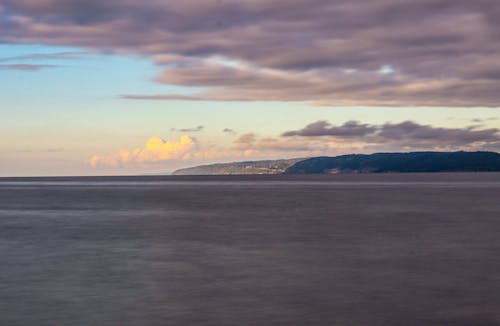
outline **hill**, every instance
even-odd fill
[[[492,152],[410,152],[408,153],[380,153],[367,155],[357,154],[332,157],[316,157],[300,161],[285,170],[285,174],[310,174],[333,173],[378,173],[401,172],[468,172],[491,171],[500,171],[500,154]]]
[[[500,154],[493,152],[464,152],[419,152],[397,153],[354,154],[331,157],[316,157],[305,159],[293,159],[239,162],[206,165],[176,170],[173,175],[240,175],[263,174],[320,174],[351,173],[430,172],[467,172],[500,171]]]
[[[173,172],[173,175],[238,175],[261,174],[282,174],[290,167],[294,164],[304,159],[285,159],[281,160],[275,160],[255,161],[239,162],[215,164],[198,166],[187,168],[177,170]]]

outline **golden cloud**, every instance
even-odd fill
[[[114,154],[108,155],[94,155],[89,159],[88,164],[93,167],[104,166],[113,166],[111,167],[121,166],[129,164],[147,163],[174,160],[184,160],[188,159],[192,156],[192,152],[196,149],[196,145],[195,140],[187,135],[183,135],[178,142],[168,140],[166,141],[159,137],[155,136],[150,138],[147,142],[144,148],[138,148],[131,150],[121,150]]]

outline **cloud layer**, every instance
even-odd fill
[[[131,150],[122,150],[110,155],[95,155],[89,159],[88,164],[93,167],[123,167],[156,163],[161,164],[171,161],[184,161],[184,165],[214,162],[225,162],[235,160],[255,160],[269,158],[284,158],[335,155],[354,153],[371,153],[385,151],[396,151],[441,150],[445,151],[458,150],[500,150],[500,128],[479,129],[475,126],[464,128],[446,128],[420,124],[410,121],[374,125],[353,121],[349,121],[337,126],[333,125],[326,121],[317,121],[306,126],[300,130],[288,131],[277,137],[262,137],[252,132],[242,134],[234,138],[232,144],[225,148],[204,144],[187,135],[183,135],[178,141],[166,141],[158,137],[151,137],[144,147]]]
[[[357,121],[349,121],[339,126],[333,126],[329,122],[321,120],[310,124],[299,130],[283,132],[282,137],[317,138],[325,137],[341,139],[351,141],[363,142],[368,147],[375,145],[399,147],[401,149],[407,148],[444,149],[465,149],[500,148],[500,129],[495,128],[483,129],[479,129],[475,126],[464,128],[445,128],[419,124],[411,121],[406,121],[398,123],[387,123],[380,125],[374,125],[364,124]]]
[[[320,105],[500,106],[500,86],[500,2],[496,0],[378,0],[372,1],[312,0],[266,1],[262,0],[180,1],[169,0],[140,2],[132,0],[0,0],[0,41],[8,43],[42,43],[83,47],[91,50],[148,56],[165,70],[155,78],[157,82],[190,87],[202,87],[203,91],[189,95],[171,94],[127,94],[124,98],[139,99],[244,100],[304,101]]]

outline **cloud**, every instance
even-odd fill
[[[250,149],[254,144],[255,143],[257,138],[255,133],[246,133],[237,138],[234,142],[235,144],[235,148],[242,150]]]
[[[422,125],[409,121],[396,124],[383,124],[375,135],[384,139],[401,142],[428,142],[433,144],[468,145],[480,142],[494,142],[500,140],[500,130],[495,128],[477,130],[471,127],[467,128],[446,128],[434,127],[427,125]]]
[[[56,148],[38,149],[32,149],[27,148],[23,149],[19,149],[14,152],[21,153],[59,153],[64,151],[64,148]]]
[[[158,137],[151,137],[143,148],[124,149],[108,155],[94,155],[87,162],[92,168],[113,167],[126,168],[132,166],[140,166],[156,164],[162,166],[166,163],[173,163],[178,165],[179,162],[202,163],[235,160],[300,157],[314,155],[318,155],[331,147],[332,142],[323,142],[323,144],[313,144],[313,142],[293,139],[281,139],[269,137],[262,138],[253,133],[247,133],[234,140],[233,145],[227,148],[223,148],[213,145],[206,145],[187,135],[183,135],[178,141],[166,141]]]
[[[31,71],[36,71],[48,68],[50,68],[59,67],[55,65],[35,64],[0,64],[0,70],[10,70]]]
[[[79,58],[84,55],[89,53],[81,51],[77,52],[73,51],[74,52],[67,52],[45,53],[35,53],[24,55],[15,56],[7,57],[1,57],[0,62],[20,61],[43,60],[67,60]]]
[[[151,137],[146,143],[144,147],[132,149],[124,149],[108,155],[93,155],[87,163],[94,168],[105,167],[119,167],[140,166],[155,164],[163,167],[166,162],[176,165],[210,163],[227,161],[269,159],[337,155],[355,153],[369,153],[385,151],[448,150],[500,150],[500,128],[479,129],[475,126],[464,128],[446,128],[420,124],[410,121],[374,125],[353,121],[349,121],[338,126],[333,125],[325,121],[318,121],[305,126],[302,130],[288,131],[277,137],[260,136],[252,132],[241,135],[234,140],[230,146],[224,148],[213,144],[205,144],[187,135],[183,135],[178,141],[164,140],[158,137]]]
[[[321,136],[331,136],[346,137],[357,136],[361,137],[370,134],[374,133],[376,131],[376,127],[365,124],[361,124],[356,121],[349,121],[340,126],[331,126],[329,122],[323,120],[308,124],[305,128],[297,131],[289,131],[282,134],[286,137],[293,136],[304,136],[308,137]]]
[[[230,128],[225,128],[221,131],[224,133],[226,133],[232,135],[236,135],[237,133],[236,131]]]
[[[94,167],[103,166],[108,166],[117,167],[132,164],[137,164],[152,163],[164,161],[187,159],[191,151],[192,151],[197,147],[194,139],[186,135],[183,135],[178,142],[166,141],[158,137],[151,137],[147,142],[144,148],[138,148],[131,150],[121,150],[114,154],[108,155],[93,155],[88,162],[90,166]]]
[[[323,143],[315,141],[313,142],[305,140],[275,138],[273,137],[259,137],[254,133],[246,133],[234,140],[233,149],[234,150],[243,152],[243,156],[278,155],[285,155],[290,156],[291,153],[300,156],[307,156],[320,153],[330,148],[332,143],[324,142]]]
[[[495,128],[483,129],[477,129],[477,127],[457,128],[445,128],[419,124],[411,121],[406,121],[398,123],[387,123],[380,125],[373,125],[365,124],[355,121],[350,121],[338,126],[333,126],[326,121],[318,121],[308,125],[302,129],[284,132],[282,137],[299,137],[304,138],[325,137],[325,136],[352,141],[362,142],[366,144],[372,144],[396,146],[400,148],[473,148],[490,147],[497,144],[500,140],[500,129]]]
[[[199,126],[192,128],[184,128],[177,130],[181,132],[187,132],[185,133],[192,132],[199,132],[203,130],[204,128],[204,126],[200,125]]]
[[[6,57],[0,57],[0,70],[8,70],[31,71],[37,71],[49,68],[54,68],[61,67],[58,65],[49,64],[33,63],[17,63],[1,64],[1,62],[35,61],[54,60],[65,60],[74,59],[83,54],[85,54],[88,52],[60,52],[58,53],[36,53],[25,55]]]
[[[298,152],[310,152],[317,151],[323,148],[323,146],[320,147],[306,142],[294,141],[272,138],[274,137],[267,137],[262,139],[261,139],[255,144],[254,148],[258,150],[272,151],[279,152],[287,152],[291,151]]]
[[[123,98],[149,100],[198,100],[235,101],[239,100],[300,101],[318,105],[449,106],[484,106],[497,107],[500,102],[500,66],[497,59],[500,52],[500,2],[496,0],[400,0],[353,1],[331,0],[295,0],[273,2],[260,0],[199,1],[195,0],[175,1],[171,0],[140,2],[132,0],[0,0],[0,30],[0,43],[38,43],[80,47],[93,51],[150,57],[163,71],[156,78],[156,82],[194,88],[192,95],[170,93],[162,94],[124,94]]]

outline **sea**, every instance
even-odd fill
[[[500,325],[500,173],[360,174],[338,175],[97,177],[61,178],[0,178],[0,325],[353,325]]]

